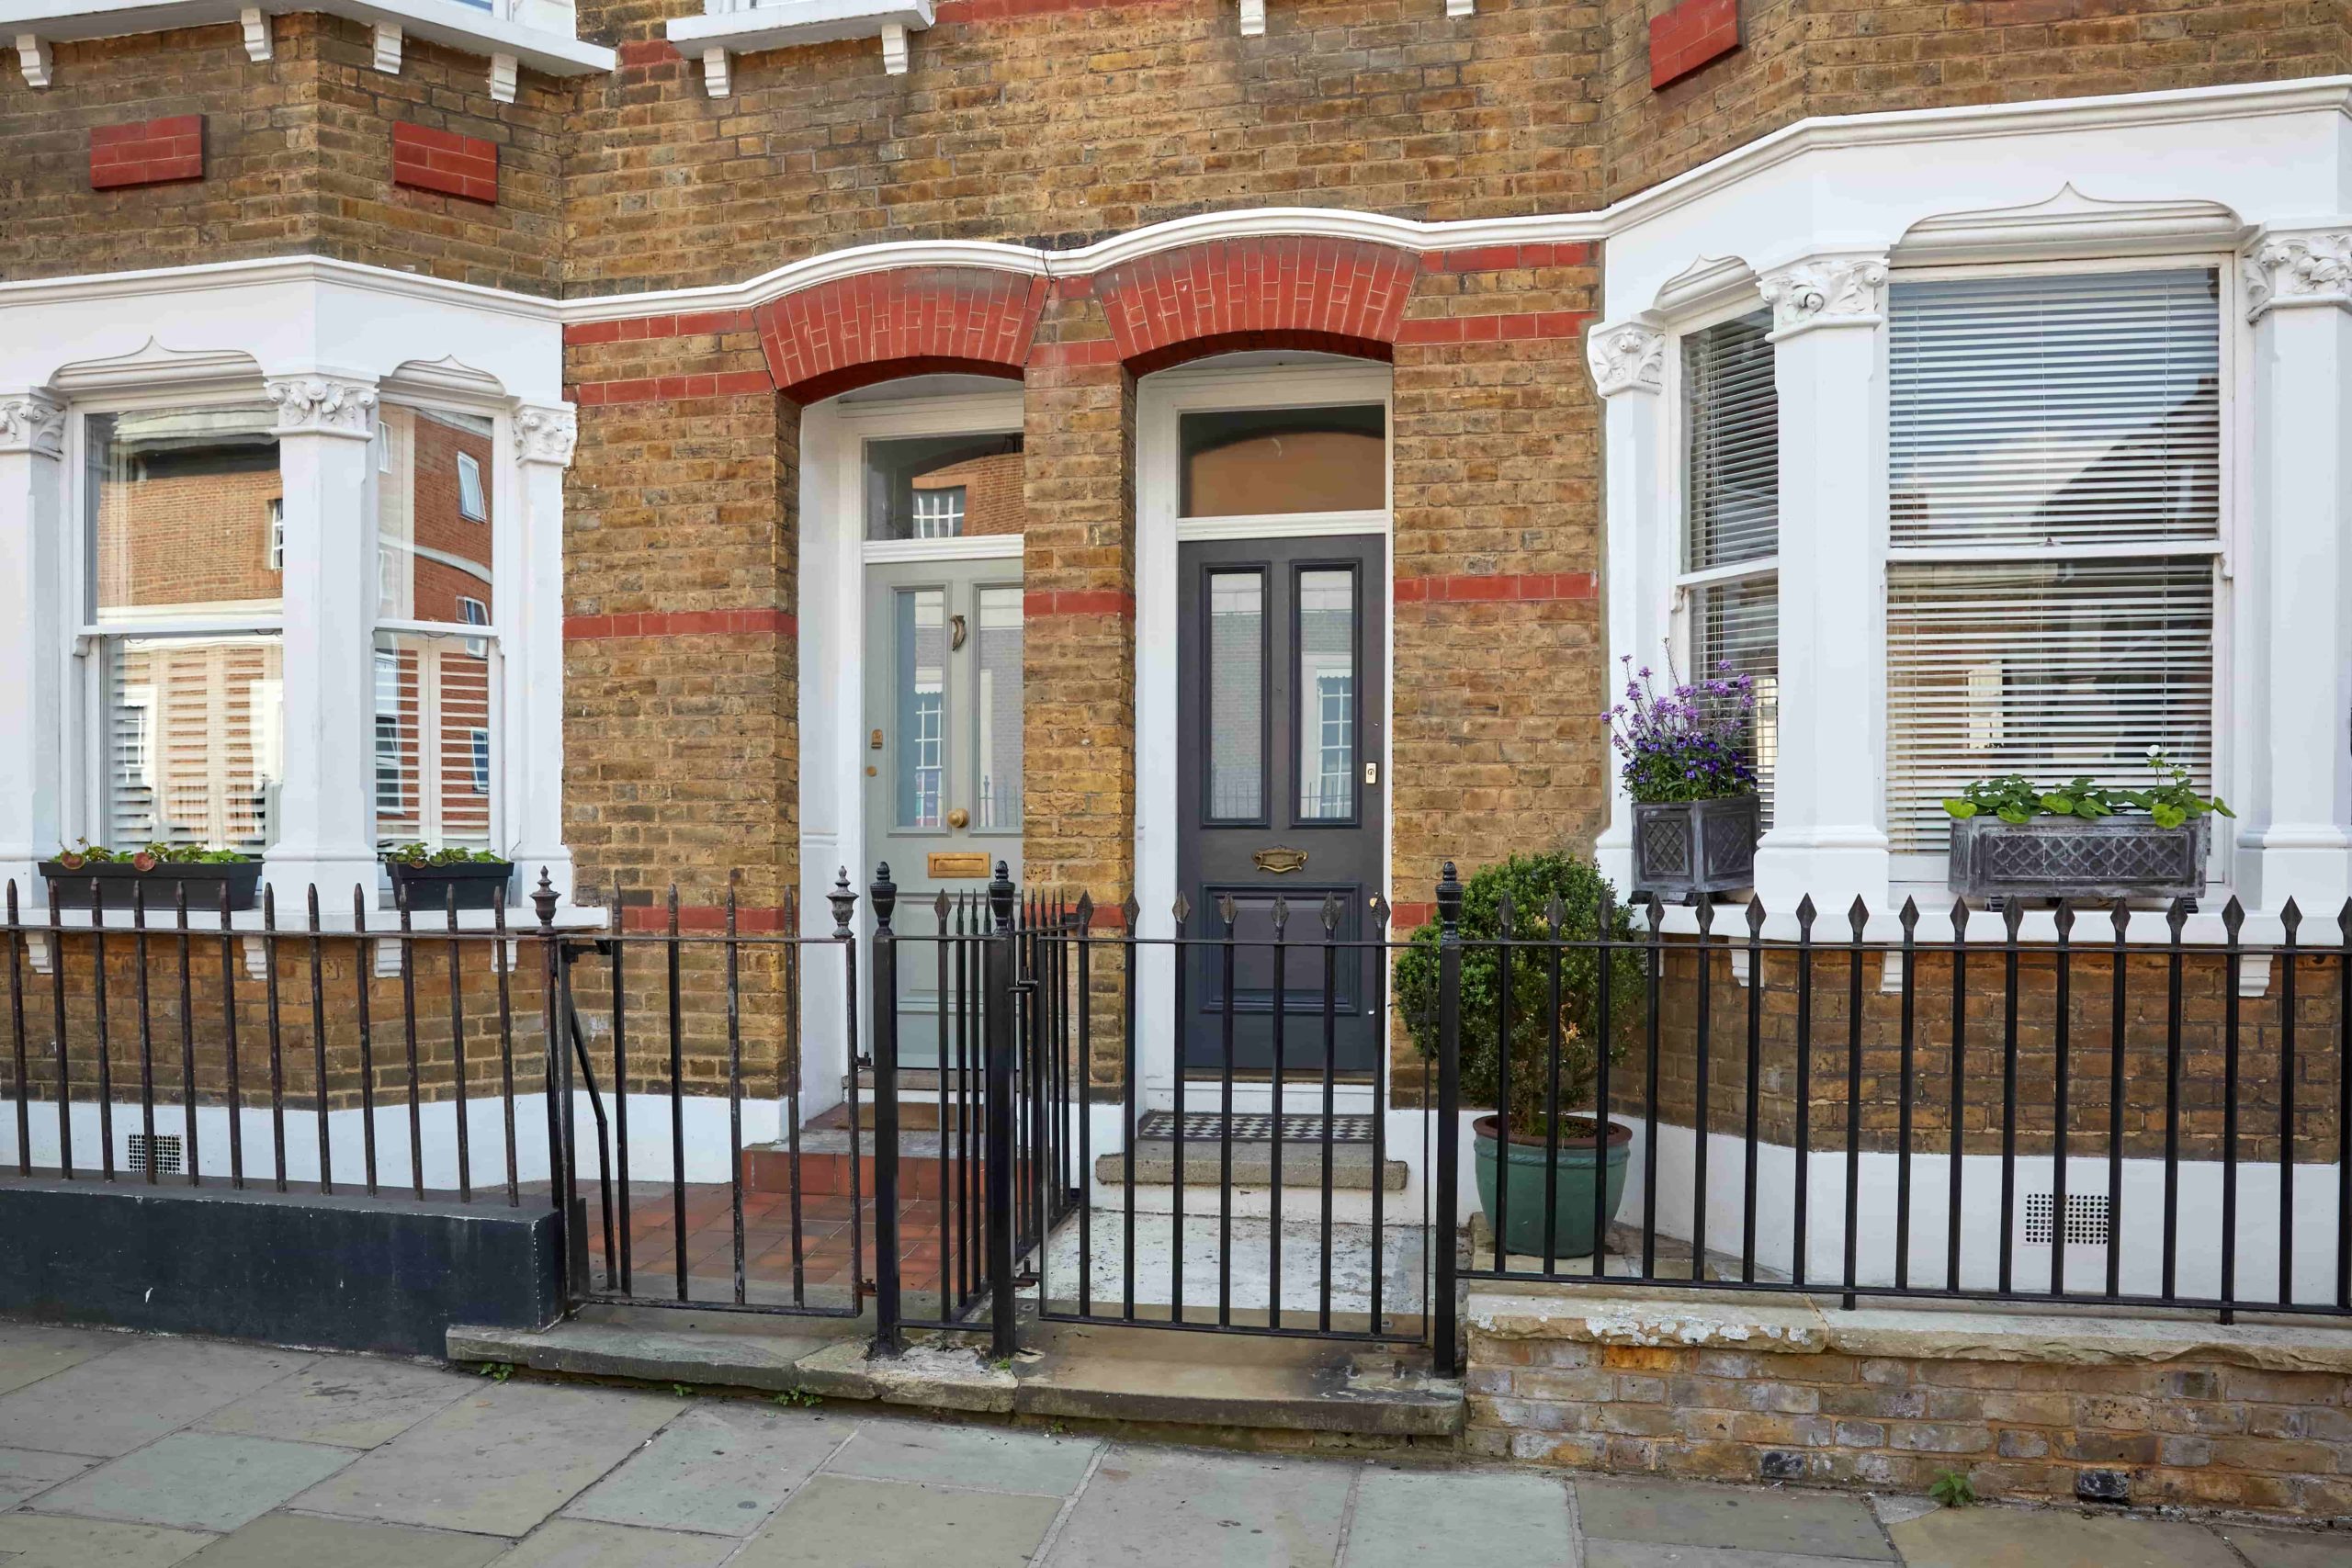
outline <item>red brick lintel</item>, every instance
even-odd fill
[[[757,607],[685,612],[651,612],[567,616],[563,626],[567,642],[619,638],[708,635],[729,636],[771,635],[797,637],[797,617],[783,610]]]

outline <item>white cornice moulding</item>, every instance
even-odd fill
[[[76,361],[57,371],[51,385],[69,395],[141,390],[156,387],[198,389],[251,389],[262,380],[262,366],[250,355],[239,350],[175,350],[151,336],[141,348],[130,354],[103,359]]]
[[[256,7],[236,0],[0,0],[0,35],[16,35],[21,57],[30,46],[39,45],[46,78],[47,42],[148,33],[209,25],[238,25],[245,29],[249,54],[254,28],[245,13],[321,12],[369,25],[389,21],[407,35],[474,55],[510,54],[522,63],[553,75],[567,76],[612,72],[618,59],[613,50],[563,34],[525,26],[454,0],[274,0]]]
[[[905,74],[909,59],[908,34],[928,28],[934,19],[934,0],[786,0],[783,3],[672,18],[665,25],[665,36],[684,55],[703,59],[707,94],[717,98],[731,92],[730,56],[851,39],[879,38],[886,74]]]
[[[560,301],[327,257],[304,254],[164,268],[0,282],[0,311],[107,299],[133,299],[241,287],[270,288],[300,283],[338,286],[384,296],[492,311],[551,324],[562,321]]]
[[[2233,209],[2218,202],[2194,200],[2147,202],[2105,200],[2083,195],[2070,182],[2045,201],[2015,208],[1937,216],[1915,223],[1896,243],[1894,261],[1908,265],[2008,262],[2021,260],[2064,260],[2132,254],[2161,254],[2196,249],[2239,249],[2253,231]]]

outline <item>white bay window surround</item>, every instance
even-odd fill
[[[0,660],[23,677],[0,685],[0,872],[28,906],[46,901],[36,863],[80,839],[119,848],[161,839],[260,852],[283,918],[298,919],[314,885],[329,926],[349,926],[355,888],[374,906],[383,845],[412,840],[500,852],[522,865],[518,895],[545,869],[568,902],[572,867],[562,832],[561,482],[573,448],[574,414],[560,399],[560,331],[552,305],[314,257],[152,274],[0,285]]]
[[[1758,850],[1758,895],[1780,922],[1804,893],[1828,909],[1861,896],[1888,934],[1904,897],[1917,897],[1931,941],[1945,909],[1942,795],[1970,778],[2009,771],[2145,784],[2139,752],[2161,744],[2239,814],[2218,819],[2203,926],[2233,893],[2267,933],[2287,898],[2329,928],[2352,882],[2352,469],[2340,446],[2352,419],[2352,220],[2339,216],[2352,189],[2352,100],[2334,81],[2288,94],[2236,88],[1819,121],[1629,201],[1607,241],[1606,310],[1590,355],[1606,409],[1610,654],[1690,659],[1712,644],[1692,594],[1705,542],[1692,538],[1694,413],[1684,384],[1700,333],[1761,303],[1772,309],[1779,442],[1779,694],[1774,819]],[[1630,816],[1621,791],[1599,848],[1612,879],[1629,873]]]

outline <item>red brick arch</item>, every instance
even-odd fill
[[[1211,354],[1250,348],[1309,348],[1380,359],[1389,359],[1421,260],[1413,253],[1381,244],[1332,238],[1293,236],[1209,241],[1156,254],[1105,269],[1093,279],[1119,358],[1137,375]]]
[[[780,391],[806,404],[897,376],[953,371],[1020,378],[1048,290],[1046,279],[978,266],[907,266],[862,274],[801,289],[757,309],[752,315],[771,376]]]

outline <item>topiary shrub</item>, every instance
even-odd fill
[[[1478,870],[1464,886],[1462,917],[1460,1078],[1464,1104],[1497,1107],[1500,1064],[1498,1018],[1505,963],[1498,940],[1503,897],[1510,898],[1514,940],[1597,942],[1604,935],[1632,942],[1635,929],[1611,886],[1592,864],[1564,852],[1517,855]],[[1510,1118],[1513,1133],[1542,1133],[1551,1077],[1550,949],[1526,949],[1510,954],[1511,1037]],[[1587,947],[1560,948],[1559,1106],[1565,1111],[1589,1106],[1599,1069],[1600,949]],[[1433,1060],[1439,1051],[1439,925],[1432,921],[1415,931],[1396,969],[1396,1003],[1416,1049]],[[1611,1062],[1623,1060],[1626,1040],[1644,1027],[1646,1000],[1643,954],[1630,946],[1610,954]]]

